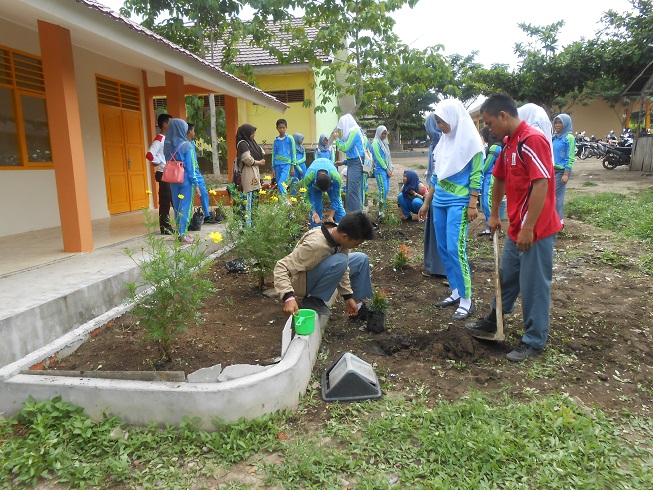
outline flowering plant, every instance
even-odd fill
[[[387,290],[378,288],[373,291],[373,294],[370,303],[370,310],[378,312],[387,312],[389,299]]]
[[[397,253],[394,255],[393,259],[394,269],[403,269],[408,263],[410,259],[410,253],[407,245],[404,244],[399,246]]]

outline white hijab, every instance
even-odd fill
[[[477,129],[463,104],[457,99],[446,99],[435,107],[435,114],[452,128],[448,134],[443,133],[438,144],[433,152],[434,162],[434,171],[439,181],[445,179],[461,171],[477,153],[483,153],[484,147]]]
[[[337,126],[338,129],[342,130],[342,139],[347,142],[349,134],[352,130],[356,130],[361,131],[360,127],[356,122],[354,118],[351,114],[344,114],[340,119]]]
[[[518,108],[519,118],[525,121],[528,125],[538,129],[544,133],[552,149],[552,138],[553,128],[547,112],[540,106],[532,103],[528,103]]]

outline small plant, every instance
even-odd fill
[[[228,243],[233,244],[233,251],[245,260],[258,275],[259,288],[263,290],[266,275],[271,274],[277,261],[292,251],[297,241],[308,228],[310,206],[300,189],[297,196],[279,196],[275,190],[260,191],[262,199],[253,210],[253,216],[249,217],[245,213],[245,205],[234,201],[234,211],[227,222],[226,236]],[[246,224],[247,218],[251,218],[251,225]]]
[[[386,312],[388,308],[389,299],[387,290],[378,288],[373,291],[373,293],[369,307],[371,311],[382,312]]]
[[[138,261],[133,250],[126,249],[125,253],[133,260],[140,270],[140,277],[135,282],[127,284],[131,299],[136,303],[133,312],[147,332],[145,338],[158,344],[162,352],[162,360],[170,360],[172,353],[172,345],[178,332],[186,329],[187,325],[200,323],[201,319],[199,312],[200,303],[213,292],[213,283],[207,278],[209,265],[204,256],[205,246],[199,240],[185,247],[175,238],[171,243],[155,233],[150,233],[147,238],[147,247],[141,248],[142,258]],[[150,231],[158,227],[158,220],[153,217],[149,210],[145,210],[146,224]],[[209,236],[216,243],[222,241],[221,233],[215,232]],[[153,286],[152,293],[142,295],[142,288]]]
[[[393,258],[393,262],[394,268],[398,270],[404,268],[408,263],[410,259],[410,253],[407,245],[403,244],[399,246],[399,247],[396,253]]]

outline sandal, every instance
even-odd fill
[[[451,296],[450,296],[446,298],[446,299],[435,304],[435,306],[440,307],[446,307],[458,305],[460,302],[460,297],[455,299]]]
[[[464,320],[468,318],[472,315],[474,308],[472,303],[468,309],[459,305],[455,312],[452,316],[452,319],[457,320]]]

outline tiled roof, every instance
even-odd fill
[[[251,41],[251,37],[249,37],[237,44],[237,47],[240,51],[235,61],[235,65],[242,65],[249,64],[254,67],[282,66],[274,56],[270,55],[266,49],[250,45]],[[289,47],[292,40],[292,33],[281,32],[280,23],[271,23],[269,26],[276,41],[274,44],[279,50],[286,54],[290,51]],[[214,43],[212,50],[210,43],[207,41],[207,48],[206,60],[218,66],[220,66],[224,44],[221,40]],[[294,18],[291,22],[292,27],[304,27],[308,38],[312,41],[317,35],[319,28],[304,26],[302,18]],[[323,61],[327,63],[331,61],[331,57],[318,51],[319,58]],[[294,63],[306,64],[308,60],[298,60]]]
[[[278,104],[279,101],[235,76],[219,68],[219,65],[212,64],[189,51],[173,43],[172,42],[137,23],[117,13],[110,8],[93,0],[75,0],[93,9],[97,10],[139,32],[148,37],[168,46],[172,50],[179,52],[216,71],[219,77],[226,78],[243,86],[250,90],[258,92],[265,97]]]

